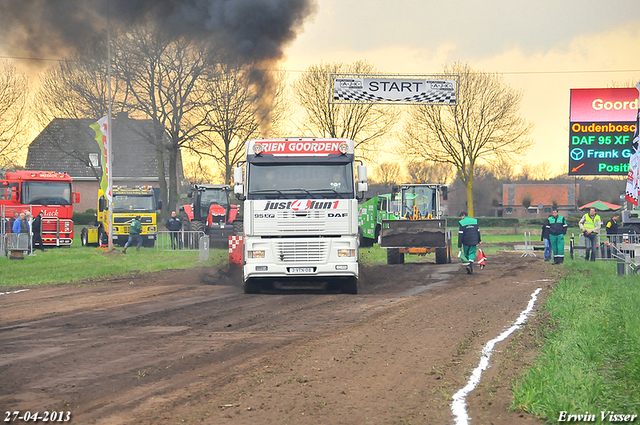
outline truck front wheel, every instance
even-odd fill
[[[357,294],[358,292],[358,279],[354,277],[355,278],[351,278],[345,279],[342,283],[341,288],[341,292],[345,294]]]
[[[87,228],[83,228],[81,231],[81,244],[84,248],[85,247],[88,245],[88,230]]]
[[[404,253],[400,253],[398,248],[388,248],[387,251],[387,264],[403,264],[404,262]]]
[[[248,278],[243,284],[243,289],[245,294],[255,294],[260,292],[261,290],[261,286],[260,282],[253,278]]]
[[[436,248],[435,255],[436,264],[444,264],[448,262],[448,248]]]

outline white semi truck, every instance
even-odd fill
[[[238,198],[244,200],[244,233],[243,288],[245,293],[256,293],[270,286],[279,288],[321,285],[339,289],[344,293],[356,294],[358,290],[358,199],[367,189],[366,167],[362,165],[355,167],[354,141],[343,139],[285,138],[246,141],[246,161],[234,170],[234,192]]]

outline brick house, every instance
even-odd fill
[[[546,217],[551,214],[551,211],[554,204],[558,207],[559,213],[566,215],[577,210],[577,200],[579,196],[579,184],[503,184],[503,192],[502,215],[506,217],[531,218]],[[529,205],[525,208],[525,204]]]
[[[98,120],[92,119],[68,119],[54,118],[29,146],[26,164],[26,169],[62,172],[68,173],[73,178],[72,191],[80,193],[80,203],[74,206],[74,210],[80,212],[96,208],[99,180],[102,174],[100,149],[95,139],[95,132],[89,126]],[[143,185],[159,188],[158,171],[158,155],[154,146],[151,142],[153,133],[153,121],[130,119],[125,113],[112,120],[112,145],[113,167],[112,181],[114,186],[134,187]],[[180,182],[183,178],[181,156],[178,157],[178,178]],[[168,186],[168,156],[164,155],[165,172]]]

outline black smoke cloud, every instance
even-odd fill
[[[282,59],[284,46],[294,39],[304,20],[315,11],[315,0],[0,0],[0,48],[10,55],[38,58],[54,57],[71,52],[89,40],[103,36],[109,19],[115,26],[126,26],[149,20],[160,24],[168,36],[177,37],[185,35],[220,41],[240,59],[248,63],[257,63]]]
[[[267,70],[283,57],[284,46],[294,40],[305,19],[315,12],[315,0],[0,0],[0,49],[13,56],[32,58],[57,58],[72,53],[80,47],[99,37],[104,37],[108,21],[116,29],[150,21],[158,24],[169,38],[187,36],[215,42],[216,46],[223,45],[230,60],[252,67],[251,80],[258,88],[258,104],[257,115],[263,136],[268,136],[275,81]]]

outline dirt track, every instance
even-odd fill
[[[219,424],[446,424],[454,422],[450,407],[452,394],[465,385],[471,370],[477,366],[481,347],[513,323],[538,287],[543,288],[533,312],[539,310],[558,272],[540,259],[504,253],[491,255],[486,269],[469,277],[459,264],[443,265],[420,263],[365,268],[359,295],[347,295],[317,291],[277,292],[246,296],[227,271],[202,268],[142,275],[80,285],[59,285],[0,295],[0,411],[70,410],[74,424],[153,424],[194,423]],[[534,313],[529,325],[498,346],[478,388],[467,399],[469,415],[473,424],[542,424],[527,414],[509,411],[511,379],[525,369],[535,351],[531,335],[537,319]],[[0,292],[17,290],[4,287]]]

